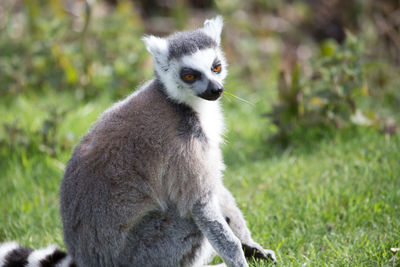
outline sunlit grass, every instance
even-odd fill
[[[329,138],[318,140],[303,140],[303,144],[283,149],[264,140],[268,122],[255,111],[262,108],[225,102],[228,130],[224,149],[227,166],[225,183],[231,189],[244,213],[255,239],[266,247],[276,250],[280,262],[284,265],[335,266],[382,266],[391,263],[390,247],[400,247],[400,164],[400,139],[393,136],[389,142],[377,131],[365,129],[351,129],[340,132]],[[0,231],[0,241],[13,240],[35,247],[44,246],[51,243],[63,245],[58,200],[58,189],[63,170],[71,151],[62,151],[55,158],[46,154],[2,149],[0,168],[0,212],[1,216]],[[71,110],[60,124],[59,136],[72,135],[72,143],[76,143],[97,117],[112,102],[102,97],[91,103],[76,102],[64,94],[61,102],[53,95],[41,97],[41,104],[37,105],[24,99],[17,100],[6,109],[2,109],[3,117],[1,123],[15,118],[17,113],[22,126],[31,130],[39,128],[46,114],[45,105],[56,104]],[[266,262],[256,262],[254,266],[266,266]]]

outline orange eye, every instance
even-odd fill
[[[187,81],[192,81],[194,79],[194,75],[190,74],[188,74],[184,76]]]
[[[212,71],[213,69],[213,72],[218,73],[221,71],[221,65],[216,65],[218,66],[213,67]]]

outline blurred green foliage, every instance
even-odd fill
[[[40,5],[35,1],[26,1],[16,16],[11,16],[0,36],[0,93],[1,97],[14,96],[22,92],[42,92],[47,90],[66,91],[73,91],[78,99],[88,99],[106,91],[115,99],[124,96],[144,80],[148,74],[142,69],[148,58],[143,45],[139,38],[142,32],[142,23],[139,15],[130,2],[123,2],[114,9],[106,10],[93,10],[87,3],[82,14],[68,14],[64,8],[62,1],[52,1],[48,4]]]
[[[240,1],[179,1],[173,2],[115,0],[94,2],[86,1],[68,1],[75,4],[73,9],[62,1],[7,1],[0,24],[0,96],[4,105],[10,105],[21,95],[34,97],[35,101],[40,101],[40,96],[53,92],[67,92],[77,101],[89,101],[104,95],[113,100],[124,97],[152,75],[151,60],[140,39],[143,32],[150,33],[165,29],[165,24],[180,29],[193,28],[193,19],[213,16],[209,12],[223,14],[226,21],[223,37],[223,45],[230,63],[231,74],[227,81],[227,90],[243,98],[259,103],[256,116],[268,111],[275,126],[278,138],[287,143],[291,136],[302,135],[311,125],[324,130],[331,127],[336,129],[351,125],[368,125],[392,133],[396,133],[396,110],[400,104],[400,94],[397,89],[399,81],[396,72],[396,58],[380,53],[386,48],[391,51],[396,47],[396,28],[392,14],[396,7],[395,1],[376,3],[372,1],[356,1],[347,3],[324,0],[314,1],[266,1],[262,0]],[[10,151],[17,146],[56,155],[58,149],[73,146],[51,136],[57,135],[60,122],[67,116],[71,107],[64,108],[45,104],[46,116],[35,129],[25,129],[16,118],[0,126],[0,140]],[[390,125],[386,128],[386,118],[392,119]],[[343,34],[345,29],[349,29],[346,39]],[[196,13],[201,7],[203,13]],[[266,128],[272,128],[268,122]]]
[[[113,8],[102,5],[89,6],[85,1],[76,15],[67,10],[61,1],[51,1],[40,5],[41,1],[27,1],[22,5],[11,6],[8,18],[4,23],[0,36],[0,97],[2,105],[10,106],[17,105],[21,95],[34,101],[46,111],[43,117],[35,119],[41,121],[33,128],[25,124],[17,114],[13,119],[7,119],[0,126],[0,149],[6,150],[5,154],[45,153],[55,157],[63,150],[72,150],[74,141],[66,136],[59,136],[59,128],[72,108],[45,101],[43,96],[55,93],[65,93],[76,101],[88,101],[103,95],[114,100],[122,98],[135,89],[139,83],[144,82],[151,74],[149,57],[141,40],[143,25],[141,18],[134,6],[128,1],[122,2]]]
[[[19,119],[11,122],[5,122],[3,125],[4,137],[0,139],[0,146],[15,154],[25,154],[32,155],[38,153],[45,153],[53,157],[57,156],[60,150],[72,149],[71,144],[64,139],[63,142],[59,142],[58,135],[59,126],[63,121],[68,111],[52,105],[47,112],[48,116],[43,121],[39,130],[29,130],[21,126]]]
[[[285,141],[289,136],[291,132],[295,132],[295,128],[306,128],[312,126],[334,126],[339,129],[348,124],[367,125],[371,125],[372,121],[364,115],[363,111],[360,109],[359,102],[368,96],[368,88],[367,83],[364,77],[364,64],[363,60],[364,48],[362,41],[358,39],[349,32],[345,43],[341,46],[333,41],[325,41],[320,46],[320,51],[317,55],[310,59],[312,70],[311,75],[306,75],[303,69],[298,62],[290,73],[281,72],[279,77],[278,86],[278,102],[269,115],[275,124],[279,129],[279,137]]]

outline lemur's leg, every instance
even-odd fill
[[[233,267],[246,267],[248,266],[242,250],[240,241],[234,234],[222,215],[217,202],[212,197],[207,197],[206,199],[202,199],[194,205],[191,212],[194,220],[197,225],[202,232],[219,255],[228,266]]]
[[[265,249],[263,248],[251,238],[251,233],[247,227],[246,222],[240,210],[237,206],[234,198],[228,190],[223,186],[220,191],[219,198],[219,203],[222,213],[229,225],[233,232],[239,239],[245,252],[245,257],[252,257],[266,259],[268,258],[274,262],[276,262],[276,259],[274,251]]]

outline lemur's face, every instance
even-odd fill
[[[147,48],[153,54],[155,71],[158,78],[162,81],[166,88],[169,96],[180,102],[190,102],[197,98],[213,101],[219,99],[223,91],[223,82],[227,74],[227,65],[223,54],[219,46],[220,42],[220,35],[222,28],[222,18],[219,17],[205,22],[204,27],[195,31],[178,33],[166,38],[160,38],[152,36],[144,38]]]
[[[185,90],[194,95],[207,100],[217,100],[221,95],[223,91],[223,81],[227,74],[225,61],[223,56],[219,49],[220,48],[209,48],[196,51],[194,54],[187,55],[171,63],[172,78],[181,90]]]

